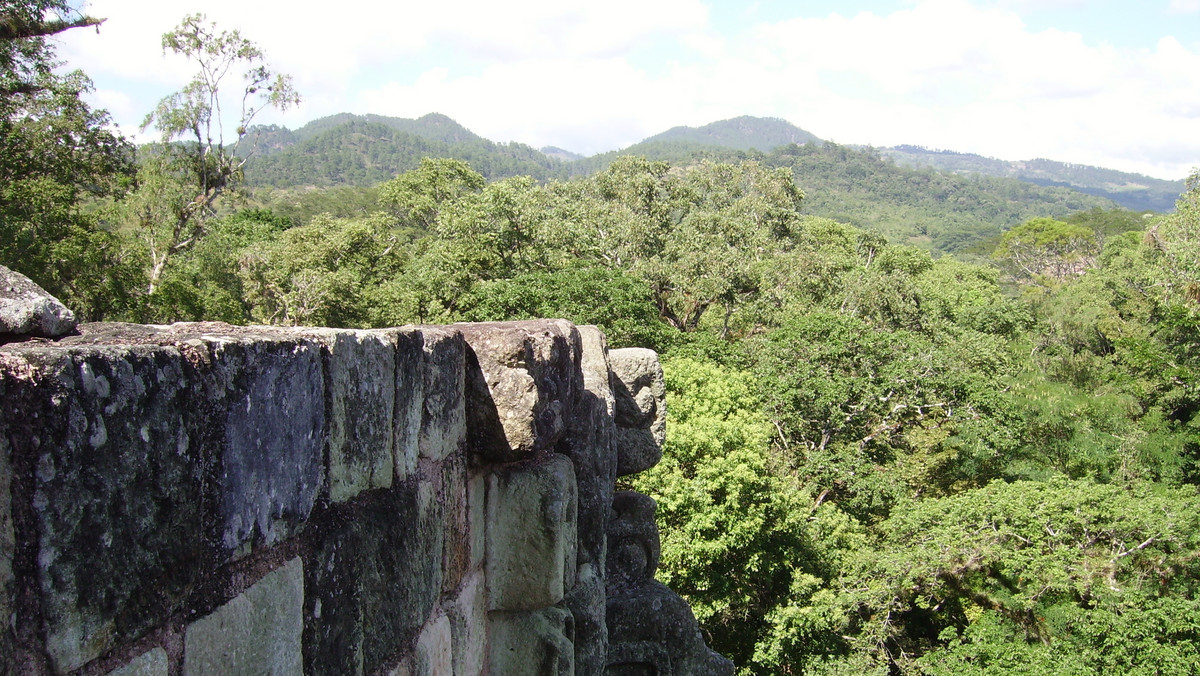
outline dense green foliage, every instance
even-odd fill
[[[399,174],[386,162],[344,165],[376,185],[244,193],[241,157],[215,133],[179,139],[212,121],[203,104],[221,92],[189,84],[152,114],[164,138],[135,157],[127,143],[104,130],[105,116],[81,104],[82,75],[51,75],[48,47],[34,34],[4,45],[0,84],[21,92],[0,102],[0,263],[27,272],[90,318],[359,327],[558,316],[603,327],[612,346],[649,345],[664,354],[670,428],[660,465],[628,480],[657,500],[663,538],[660,577],[690,600],[712,646],[734,658],[743,674],[1197,673],[1200,663],[1200,172],[1193,174],[1169,216],[1128,212],[1070,190],[898,168],[876,153],[825,143],[758,151],[702,151],[686,138],[655,141],[675,162],[613,155],[587,176],[544,180],[563,167],[510,146],[505,166],[412,154]],[[437,155],[449,148],[495,158],[497,149],[439,115],[412,121],[347,117],[245,139],[262,161],[309,142],[311,162],[337,168],[345,134],[411,134]],[[257,48],[192,17],[164,42],[223,59],[229,45]],[[973,262],[935,254],[970,249]]]
[[[96,20],[76,14],[67,3],[54,0],[7,2],[0,11],[0,192],[0,263],[27,275],[77,309],[84,318],[96,318],[123,306],[136,279],[136,269],[129,264],[120,241],[102,226],[106,198],[122,191],[134,170],[132,145],[108,129],[108,115],[90,108],[80,97],[92,87],[83,72],[57,73],[53,47],[46,36],[75,26],[94,24]]]
[[[1129,210],[1169,211],[1183,188],[1183,181],[1168,181],[1141,175],[1084,165],[1064,163],[1045,159],[1022,161],[1007,161],[971,154],[927,149],[919,146],[904,145],[879,150],[884,156],[892,159],[899,165],[916,168],[931,168],[941,171],[962,174],[978,174],[997,177],[1011,177],[1039,185],[1067,187],[1089,194],[1110,199]]]

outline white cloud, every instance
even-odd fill
[[[201,9],[223,28],[237,27],[262,46],[277,69],[293,74],[306,101],[298,112],[259,119],[296,126],[311,118],[343,111],[408,116],[441,111],[488,138],[557,146],[588,153],[621,147],[678,124],[697,125],[742,114],[779,116],[826,138],[845,143],[914,143],[1016,159],[1041,156],[1179,178],[1200,161],[1200,136],[1195,133],[1200,105],[1200,47],[1168,37],[1139,49],[1118,48],[1066,30],[1031,30],[1020,17],[1032,0],[918,0],[888,14],[854,12],[760,24],[737,35],[713,23],[702,0],[613,0],[607,3],[531,0],[520,2],[359,2],[354,11],[310,13],[293,5],[239,0],[207,0]],[[93,0],[89,12],[110,17],[99,33],[72,30],[63,37],[62,56],[91,73],[103,90],[97,95],[119,120],[134,124],[160,97],[180,86],[192,72],[182,61],[161,57],[160,39],[189,9],[159,0]],[[1195,11],[1200,0],[1172,0],[1172,11]],[[1041,0],[1069,10],[1084,0]]]
[[[1172,14],[1185,14],[1200,13],[1200,0],[1172,0],[1167,11]]]

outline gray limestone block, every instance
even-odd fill
[[[489,614],[489,626],[490,636],[488,673],[510,676],[571,676],[575,675],[574,652],[574,618],[569,610],[558,606],[533,611],[515,612],[496,611]]]
[[[606,586],[600,570],[590,563],[579,565],[576,585],[567,594],[562,605],[572,612],[574,620],[574,660],[576,674],[604,674],[608,646],[607,631],[605,623],[606,603]]]
[[[299,334],[312,338],[320,345],[325,375],[325,393],[328,436],[328,487],[330,499],[336,502],[349,499],[363,491],[391,486],[394,471],[393,444],[396,389],[396,344],[386,333],[332,329],[302,329]]]
[[[577,555],[576,523],[577,505],[575,473],[570,460],[560,454],[550,453],[529,462],[500,468],[489,476],[487,491],[487,556],[485,564],[490,610],[530,610],[558,604],[575,579]]]
[[[0,264],[0,343],[7,337],[30,335],[34,336],[55,337],[73,332],[77,324],[74,314],[57,299],[27,277]]]
[[[484,675],[487,656],[488,632],[486,586],[481,572],[477,572],[465,579],[462,586],[443,604],[451,623],[453,660],[453,674],[468,676]]]
[[[213,535],[231,556],[243,557],[256,547],[272,545],[301,530],[323,485],[326,436],[325,383],[320,344],[315,340],[284,329],[247,328],[216,324],[180,324],[170,327],[170,336],[179,346],[187,364],[184,375],[189,384],[188,432],[207,458],[206,479],[216,517]]]
[[[610,351],[608,355],[613,378],[612,383],[615,405],[616,441],[618,450],[617,471],[618,476],[633,474],[654,466],[661,458],[666,426],[665,383],[658,356],[654,351],[643,348],[625,348]]]
[[[485,459],[498,462],[517,461],[555,447],[566,434],[582,384],[580,336],[574,326],[562,319],[524,322],[464,324],[454,325],[462,332],[471,348],[468,358],[467,385],[468,416],[473,451]]]
[[[632,491],[618,491],[614,496],[607,534],[608,540],[608,554],[606,576],[607,584],[610,591],[637,586],[654,579],[661,553],[659,534],[655,518],[656,505],[654,500],[646,495]]]
[[[578,330],[581,340],[581,365],[583,385],[571,419],[565,443],[557,449],[571,459],[576,469],[579,507],[578,533],[580,563],[590,562],[600,571],[604,570],[607,524],[615,482],[617,453],[615,443],[614,402],[610,385],[610,374],[605,337],[596,326],[579,326]]]
[[[289,676],[302,673],[301,637],[303,624],[304,584],[303,564],[300,559],[293,559],[280,568],[270,572],[239,596],[188,626],[184,639],[184,676]]]
[[[464,454],[458,453],[444,460],[436,470],[436,483],[434,487],[443,515],[444,548],[442,568],[443,572],[443,591],[450,592],[458,588],[464,578],[472,568],[475,561],[482,558],[482,553],[474,552],[478,539],[472,531],[483,528],[483,523],[472,521],[468,493],[468,469]]]
[[[0,380],[4,380],[3,419],[14,460],[29,469],[31,528],[35,531],[37,595],[40,604],[47,652],[56,670],[69,671],[87,663],[115,645],[140,636],[177,611],[214,556],[210,541],[205,538],[202,486],[203,460],[194,446],[185,420],[192,406],[186,394],[183,359],[177,349],[155,345],[47,347],[11,345],[0,351]]]
[[[687,602],[660,582],[652,581],[607,597],[606,620],[609,642],[609,649],[605,674],[658,674],[664,676],[732,676],[735,672],[733,662],[708,648],[704,641],[697,622]]]
[[[444,513],[432,480],[413,477],[388,489],[363,494],[355,503],[334,505],[315,514],[309,536],[316,543],[308,558],[304,640],[305,674],[374,674],[409,647],[435,608],[443,587]]]
[[[150,650],[135,658],[122,667],[109,672],[106,676],[169,676],[169,667],[168,656],[165,650],[159,647]]]
[[[418,444],[421,457],[439,461],[464,445],[466,439],[467,427],[464,391],[466,348],[460,333],[450,328],[429,326],[420,328],[423,344],[423,411]]]
[[[404,481],[416,471],[419,457],[419,445],[425,409],[425,381],[426,377],[424,339],[421,331],[413,327],[401,327],[392,329],[380,330],[395,346],[395,360],[393,434],[394,475],[397,481]],[[454,376],[455,361],[452,349],[443,349],[444,353],[450,351],[446,374],[428,373],[432,382],[445,384],[445,389],[453,390],[460,383]],[[455,425],[457,411],[451,407],[451,411],[443,411],[445,422],[451,426]]]
[[[411,676],[449,676],[454,674],[453,666],[452,633],[450,620],[444,613],[436,613],[425,625],[418,637],[413,656]]]

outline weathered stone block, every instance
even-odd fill
[[[574,620],[574,663],[577,674],[604,674],[608,643],[605,623],[606,591],[605,582],[598,569],[591,563],[580,563],[576,584],[566,595],[562,605],[572,612]]]
[[[64,335],[76,329],[75,315],[59,301],[27,277],[0,264],[0,343],[5,337],[30,335],[52,337]]]
[[[654,466],[661,458],[666,422],[665,383],[658,356],[654,351],[642,348],[625,348],[609,351],[608,355],[613,377],[612,384],[615,401],[615,417],[618,453],[617,474],[623,476],[639,472]]]
[[[301,642],[303,625],[304,583],[303,565],[300,559],[293,559],[282,567],[269,573],[243,593],[209,615],[194,622],[187,628],[184,641],[184,676],[236,676],[289,675],[302,673]]]
[[[425,395],[424,340],[420,330],[410,327],[379,331],[395,345],[395,368],[393,428],[395,480],[402,481],[413,475],[416,470],[419,456],[419,443],[425,409]],[[449,381],[452,374],[446,373],[444,378]],[[445,386],[453,388],[454,382],[448,382]],[[430,377],[439,382],[443,380]],[[446,416],[452,418],[453,412]]]
[[[606,545],[605,535],[615,482],[617,453],[615,444],[614,401],[610,385],[610,375],[605,337],[595,326],[582,326],[577,328],[581,339],[581,365],[583,384],[569,427],[566,444],[558,449],[571,459],[575,467],[578,483],[580,564],[591,562],[599,572],[604,570]]]
[[[527,612],[512,612],[496,611],[489,614],[491,640],[489,651],[489,673],[516,676],[573,676],[575,672],[574,657],[574,626],[571,612],[558,606]]]
[[[315,341],[284,330],[248,329],[218,324],[177,325],[170,328],[188,364],[184,374],[193,389],[189,394],[189,434],[205,455],[209,470],[207,476],[217,517],[214,536],[235,557],[243,556],[257,546],[271,545],[298,531],[310,513],[323,482],[326,426],[324,378],[319,347]]]
[[[464,395],[464,381],[466,348],[459,331],[438,327],[420,327],[423,343],[423,390],[424,408],[419,438],[419,449],[421,457],[439,461],[464,445],[466,438],[466,411]]]
[[[441,505],[444,518],[443,529],[445,546],[442,565],[443,577],[443,591],[450,592],[457,589],[472,566],[473,560],[479,556],[473,549],[477,538],[473,536],[467,485],[467,464],[463,454],[457,453],[444,460],[437,469],[436,484],[434,488],[438,494],[437,501]]]
[[[467,385],[468,408],[473,450],[487,459],[498,462],[517,461],[554,447],[565,435],[582,380],[580,369],[580,337],[574,326],[562,319],[526,322],[466,324],[457,324],[470,346],[475,361],[468,360]]]
[[[559,454],[551,453],[528,463],[501,468],[489,476],[487,500],[487,547],[486,570],[490,610],[530,610],[558,604],[575,578],[577,503],[574,469],[569,459]]]
[[[124,666],[109,672],[106,676],[169,676],[168,654],[161,648],[154,648],[132,660]]]
[[[4,418],[0,418],[0,674],[10,673],[14,667],[12,663],[14,648],[14,639],[11,626],[12,606],[13,557],[15,550],[15,538],[11,513],[11,497],[12,471],[10,457],[10,447],[4,423]],[[5,400],[5,385],[0,375],[0,401]]]
[[[445,604],[447,615],[451,621],[453,660],[453,674],[464,676],[475,676],[484,674],[487,656],[488,634],[486,587],[481,573],[477,572],[465,580],[457,595]]]
[[[327,409],[329,498],[334,501],[344,501],[365,490],[390,487],[393,475],[394,415],[396,392],[396,345],[388,336],[377,332],[325,329],[303,329],[301,335],[312,338],[320,345],[324,367]]]
[[[37,584],[46,637],[46,649],[56,669],[65,672],[83,665],[120,641],[134,638],[165,620],[176,609],[213,557],[203,529],[201,487],[202,461],[192,445],[184,415],[192,408],[183,388],[183,363],[178,349],[150,345],[59,348],[11,345],[0,357],[0,378],[5,379],[4,417],[12,453],[21,455],[32,470],[32,518],[37,540]]]
[[[438,613],[425,625],[420,634],[414,651],[415,663],[414,676],[440,676],[453,674],[452,630],[449,618],[444,614]]]
[[[661,550],[659,534],[655,518],[656,505],[654,500],[646,495],[632,491],[618,491],[614,496],[612,510],[608,527],[608,554],[606,578],[610,591],[637,586],[653,579],[658,566]]]
[[[660,582],[652,581],[607,597],[606,620],[609,638],[609,659],[605,674],[659,674],[665,676],[733,676],[734,666],[731,661],[708,648],[704,641],[691,609],[683,599]]]
[[[311,674],[348,674],[375,673],[412,642],[434,609],[442,589],[442,568],[444,544],[444,515],[432,480],[413,478],[385,490],[367,493],[355,505],[341,505],[315,516],[317,546],[308,565],[305,641],[305,672]]]

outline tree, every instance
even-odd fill
[[[64,2],[39,0],[32,2],[6,2],[0,9],[0,262],[23,273],[60,298],[85,319],[98,319],[119,311],[137,277],[118,238],[99,226],[100,199],[121,194],[133,170],[133,148],[126,140],[108,129],[110,120],[104,111],[94,110],[80,98],[92,85],[83,72],[56,73],[53,47],[44,37],[77,26],[98,25],[100,20],[78,14]]]
[[[64,0],[7,0],[0,8],[0,106],[14,102],[12,97],[32,94],[45,89],[47,79],[55,65],[52,48],[43,38],[74,28],[100,25],[105,20],[83,15]]]
[[[161,134],[161,145],[149,151],[139,175],[142,195],[132,203],[133,219],[142,234],[150,259],[148,293],[154,293],[172,256],[195,244],[205,233],[208,222],[216,213],[217,200],[241,188],[244,178],[243,169],[251,154],[241,152],[250,122],[266,107],[284,110],[299,103],[300,98],[293,88],[290,76],[275,73],[266,62],[262,50],[236,30],[220,31],[201,14],[186,16],[179,26],[162,36],[162,49],[195,61],[200,69],[183,89],[163,99],[143,121],[143,130],[154,126]],[[232,141],[226,143],[226,109],[233,107],[239,111]],[[242,66],[240,90],[231,93],[228,80]]]
[[[1008,263],[1019,277],[1033,278],[1046,277],[1060,281],[1069,277],[1076,276],[1092,266],[1099,251],[1095,234],[1090,228],[1048,218],[1035,218],[1007,232],[1002,238],[993,256]]]

